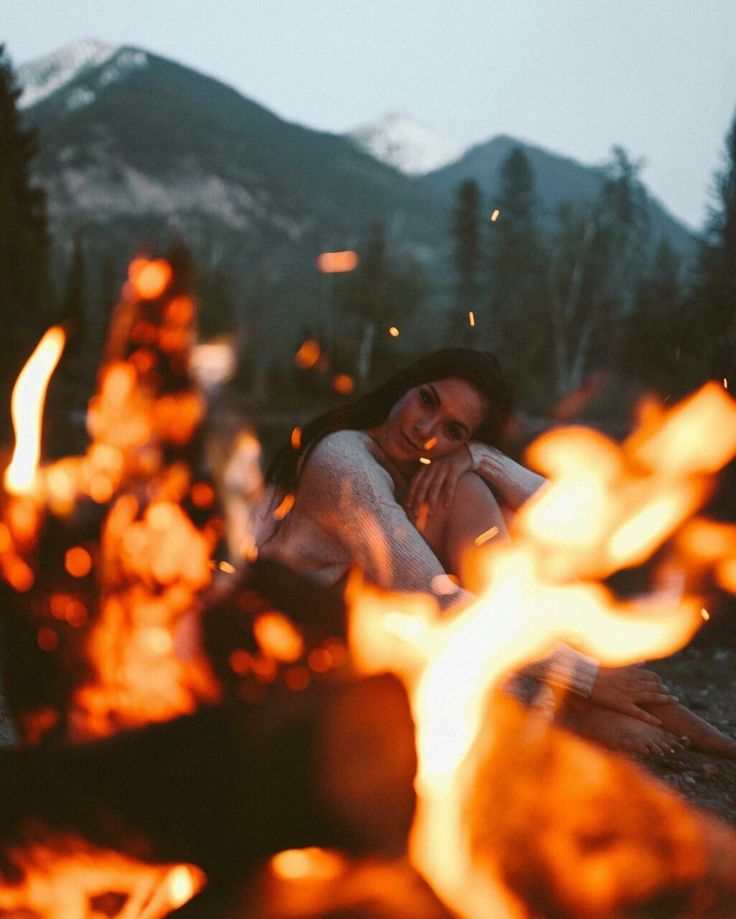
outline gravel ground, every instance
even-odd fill
[[[736,648],[704,648],[690,647],[666,660],[647,666],[658,672],[683,703],[701,717],[711,722],[726,733],[736,736]],[[736,761],[709,756],[687,751],[674,757],[646,763],[647,767],[657,776],[690,801],[711,812],[732,825],[736,825]]]

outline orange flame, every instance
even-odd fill
[[[11,859],[22,867],[25,877],[19,885],[6,885],[0,888],[0,911],[15,915],[37,915],[55,919],[102,915],[94,910],[93,902],[109,894],[120,903],[120,912],[115,915],[153,919],[162,919],[189,901],[205,884],[204,872],[191,864],[167,865],[148,864],[111,851],[99,849],[75,837],[47,835],[46,842],[23,851],[10,852]]]
[[[149,260],[144,258],[138,258],[131,261],[129,268],[129,278],[137,295],[142,299],[154,299],[162,295],[171,281],[173,274],[172,266],[164,259]]]
[[[664,656],[680,648],[703,622],[701,599],[664,589],[623,604],[595,580],[648,557],[707,496],[706,479],[736,451],[736,407],[720,387],[706,387],[686,402],[637,432],[621,447],[593,432],[577,429],[553,431],[532,446],[531,457],[553,480],[520,511],[515,544],[486,549],[480,557],[485,591],[452,621],[440,618],[430,597],[408,599],[350,587],[350,643],[358,668],[368,672],[391,669],[403,679],[409,693],[416,724],[419,766],[416,782],[418,805],[410,842],[411,859],[453,911],[473,919],[520,916],[519,908],[487,859],[481,864],[470,839],[465,813],[484,757],[490,755],[496,725],[491,693],[506,673],[550,653],[561,639],[613,666]],[[732,544],[732,533],[718,529],[702,555],[715,563]],[[696,449],[701,440],[709,443],[701,453]]]
[[[16,444],[12,459],[6,470],[4,482],[7,490],[14,494],[29,494],[33,489],[40,453],[41,426],[45,396],[50,378],[60,359],[67,337],[62,327],[54,326],[46,332],[21,371],[14,387],[11,402],[11,411],[16,440]]]

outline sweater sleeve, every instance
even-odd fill
[[[545,483],[546,479],[521,465],[494,448],[482,443],[473,442],[468,445],[473,470],[499,493],[501,497],[514,512]]]
[[[558,686],[586,698],[590,696],[597,676],[599,664],[596,660],[581,653],[562,643],[548,657],[528,664],[519,671],[522,675],[534,678],[552,686]]]
[[[302,474],[299,497],[315,521],[342,544],[356,564],[380,587],[399,592],[419,591],[434,594],[444,609],[471,599],[472,595],[453,584],[429,546],[410,521],[396,499],[391,477],[371,454],[361,436],[352,431],[335,432],[321,441],[311,455]]]

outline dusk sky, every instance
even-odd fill
[[[720,166],[724,139],[736,107],[736,0],[454,0],[257,0],[0,0],[0,34],[16,66],[86,36],[115,44],[133,44],[168,57],[223,80],[287,119],[338,133],[392,111],[408,113],[455,142],[470,144],[503,132],[592,164],[606,160],[613,144],[622,144],[633,159],[645,159],[643,177],[650,190],[677,216],[696,228],[703,224],[713,173]]]

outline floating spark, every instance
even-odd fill
[[[494,537],[499,533],[499,528],[496,526],[494,526],[482,533],[477,536],[474,541],[476,546],[481,546]]]
[[[354,380],[350,375],[343,373],[338,373],[333,378],[332,385],[335,392],[341,395],[349,395],[354,390]]]

